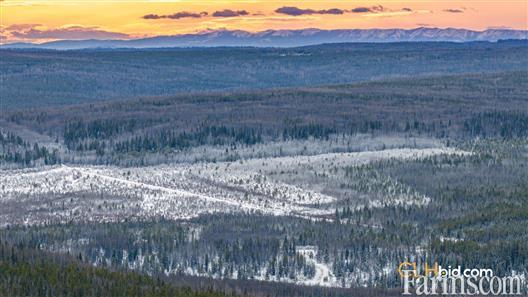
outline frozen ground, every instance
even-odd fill
[[[144,219],[160,217],[171,219],[188,219],[205,213],[224,212],[251,212],[278,215],[288,215],[315,219],[319,219],[332,214],[341,199],[355,199],[354,194],[331,191],[331,187],[342,179],[338,169],[349,166],[357,166],[384,159],[415,159],[441,154],[469,154],[464,152],[446,148],[426,148],[422,149],[392,149],[351,153],[328,153],[309,156],[257,158],[234,162],[202,163],[189,165],[159,166],[128,168],[114,167],[64,166],[44,167],[33,169],[0,171],[0,225],[19,224],[39,224],[49,222],[90,221],[120,221],[126,219]],[[384,195],[368,200],[358,198],[356,207],[382,207],[388,204],[407,205],[428,203],[428,198],[408,190],[393,191],[397,188],[397,181],[386,183],[389,189]]]

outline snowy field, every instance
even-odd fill
[[[159,218],[179,220],[192,218],[205,213],[226,212],[241,212],[291,216],[313,219],[321,219],[333,214],[341,199],[355,199],[354,194],[332,191],[332,187],[344,178],[339,172],[339,168],[362,165],[381,160],[392,159],[418,159],[441,154],[470,154],[463,151],[447,148],[426,148],[422,149],[393,149],[348,153],[329,153],[307,156],[264,158],[256,158],[233,162],[229,162],[168,165],[129,168],[101,166],[59,166],[30,169],[0,171],[0,225],[22,224],[31,225],[52,222],[88,221],[107,222]],[[407,189],[400,190],[396,181],[384,181],[388,188],[385,194],[371,199],[357,199],[357,207],[382,207],[388,205],[402,205],[427,204],[429,198]]]

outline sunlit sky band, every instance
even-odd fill
[[[135,0],[78,0],[74,1],[58,0],[2,0],[1,5],[0,36],[3,42],[22,41],[30,41],[35,42],[62,39],[127,39],[163,35],[171,35],[221,29],[242,30],[253,32],[271,29],[298,29],[309,28],[332,29],[403,28],[407,29],[416,27],[463,28],[482,31],[491,28],[528,29],[528,0],[508,1],[363,1],[239,1]]]

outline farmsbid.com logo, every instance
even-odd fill
[[[411,294],[427,296],[441,295],[446,296],[453,295],[451,296],[467,295],[496,296],[501,295],[508,296],[523,295],[526,291],[524,284],[524,277],[516,275],[501,277],[494,275],[493,269],[465,269],[460,266],[456,267],[447,266],[447,269],[436,263],[430,267],[426,262],[422,269],[418,269],[416,262],[402,262],[399,266],[397,270],[402,280],[403,291],[403,295],[411,295]]]

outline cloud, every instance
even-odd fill
[[[460,9],[445,9],[444,12],[455,13],[463,13],[464,11]]]
[[[31,29],[42,25],[40,24],[14,24],[9,26],[4,29],[6,31],[21,31]]]
[[[250,14],[245,10],[240,10],[236,11],[228,9],[225,9],[220,11],[216,11],[211,15],[214,17],[231,17],[244,16]]]
[[[351,11],[355,13],[360,13],[371,12],[371,9],[367,7],[357,7],[351,10]]]
[[[295,7],[282,7],[275,10],[276,13],[284,14],[294,16],[296,16],[308,14],[312,14],[316,11],[309,9],[302,9]]]
[[[116,32],[111,32],[102,30],[97,27],[70,26],[69,27],[41,30],[33,28],[25,31],[11,31],[10,34],[14,37],[22,39],[122,39],[131,37],[127,34]]]
[[[144,19],[156,19],[165,18],[165,16],[163,16],[155,14],[148,14],[141,17]]]
[[[173,19],[192,18],[200,18],[208,15],[208,13],[206,12],[195,13],[193,12],[188,12],[182,11],[184,12],[178,12],[173,14],[167,15],[148,14],[143,16],[142,18],[145,19]]]
[[[318,13],[323,14],[335,14],[337,15],[342,14],[346,11],[336,8],[331,8],[333,9],[323,10],[319,10]]]
[[[329,14],[338,15],[343,14],[347,11],[341,9],[335,8],[323,10],[303,9],[296,7],[282,7],[275,10],[276,13],[284,14],[292,16],[310,15],[315,14]]]
[[[410,12],[413,10],[410,8],[404,7],[406,8],[402,8],[402,11]]]
[[[386,9],[383,6],[379,5],[378,6],[366,7],[357,7],[351,10],[351,12],[356,13],[369,13],[382,12]]]

